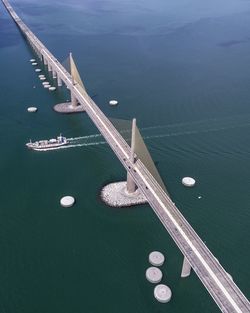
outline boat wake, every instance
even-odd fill
[[[173,127],[170,127],[167,125],[162,125],[150,127],[142,128],[141,130],[143,139],[146,140],[161,138],[182,136],[193,135],[202,133],[206,133],[223,131],[238,128],[250,127],[250,123],[246,123],[244,124],[230,125],[218,127],[205,128],[193,130],[187,130],[173,131]],[[45,149],[39,149],[39,151],[46,151],[66,149],[70,149],[74,148],[94,146],[103,145],[107,144],[103,137],[100,133],[96,133],[98,134],[94,134],[86,136],[82,136],[67,138],[69,144],[62,146],[51,148]],[[169,128],[172,130],[164,133],[159,133],[151,135],[147,135],[147,131],[160,130],[166,130]],[[123,138],[127,141],[131,140],[128,138]],[[101,139],[97,141],[98,137]]]
[[[79,140],[85,139],[89,139],[101,137],[103,136],[99,133],[97,134],[96,134],[85,136],[75,137],[71,138],[67,138],[68,143],[69,142],[73,142]]]

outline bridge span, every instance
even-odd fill
[[[77,100],[84,108],[86,112],[110,146],[120,161],[147,199],[150,205],[187,260],[222,312],[227,313],[250,313],[250,304],[248,300],[241,291],[191,226],[178,209],[167,194],[156,181],[141,161],[137,158],[134,163],[130,157],[131,149],[130,147],[105,115],[90,97],[83,87],[73,81],[71,75],[50,52],[17,15],[7,0],[2,0],[6,8],[14,20],[41,60],[48,65],[48,69],[57,77],[59,87],[62,82],[70,89],[73,103]]]

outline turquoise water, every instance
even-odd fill
[[[174,201],[201,237],[231,275],[248,298],[250,294],[250,276],[248,268],[250,255],[249,226],[250,208],[249,147],[250,113],[250,54],[250,2],[236,0],[203,2],[194,0],[164,1],[63,1],[44,1],[40,3],[29,1],[11,1],[14,8],[35,33],[62,62],[72,51],[87,89],[104,112],[110,117],[130,119],[136,117],[145,137],[149,137],[146,142]],[[58,115],[52,109],[53,105],[70,97],[65,90],[50,93],[42,87],[29,61],[34,54],[0,3],[0,58],[1,62],[0,101],[1,152],[0,157],[1,188],[0,225],[0,313],[106,312],[110,313],[207,312],[220,312],[194,273],[187,279],[180,279],[182,257],[179,251],[150,208],[146,205],[128,209],[116,209],[105,206],[99,199],[100,190],[105,183],[125,179],[126,173],[107,145],[88,145],[44,153],[29,152],[24,145],[29,139],[43,139],[53,137],[61,132],[69,138],[97,134],[97,130],[86,115]],[[164,276],[163,282],[171,287],[173,294],[172,302],[160,305],[153,297],[153,286],[145,280],[145,271],[148,266],[148,253],[157,248],[166,255],[166,262],[162,269]],[[77,201],[74,207],[67,209],[60,208],[59,201],[64,194],[74,195]],[[182,176],[193,176],[198,182],[194,189],[185,189],[180,183]],[[107,105],[110,98],[118,98],[120,105],[114,108]],[[38,114],[28,114],[26,108],[32,104],[38,107]],[[103,141],[98,137],[78,142],[85,143]]]

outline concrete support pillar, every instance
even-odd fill
[[[133,164],[135,160],[134,157],[135,151],[134,153],[135,145],[135,137],[136,123],[136,119],[133,119],[132,123],[132,127],[131,144],[130,160]],[[136,190],[136,185],[134,181],[129,172],[127,172],[127,192],[130,193],[134,193]]]
[[[62,81],[58,74],[57,75],[57,84],[59,87],[62,86]]]
[[[78,103],[77,99],[76,98],[73,94],[71,90],[71,105],[74,107],[76,107]]]
[[[52,71],[52,67],[50,63],[48,61],[48,71],[52,72],[50,71]]]
[[[191,266],[188,261],[186,257],[184,256],[183,264],[182,268],[181,277],[184,278],[190,276],[191,270]]]
[[[57,77],[56,72],[55,70],[52,70],[52,77],[55,79]]]

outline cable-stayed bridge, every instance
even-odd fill
[[[2,1],[12,17],[42,62],[48,66],[48,70],[53,72],[53,77],[57,77],[58,86],[62,86],[62,82],[71,90],[71,106],[76,107],[78,102],[84,109],[116,155],[128,173],[131,179],[145,196],[148,202],[158,217],[181,251],[184,256],[184,267],[191,266],[198,276],[222,312],[229,313],[250,313],[250,303],[235,283],[184,217],[167,194],[149,171],[140,158],[135,158],[133,151],[113,125],[90,97],[87,93],[83,85],[68,72],[24,23],[15,12],[7,0]]]

